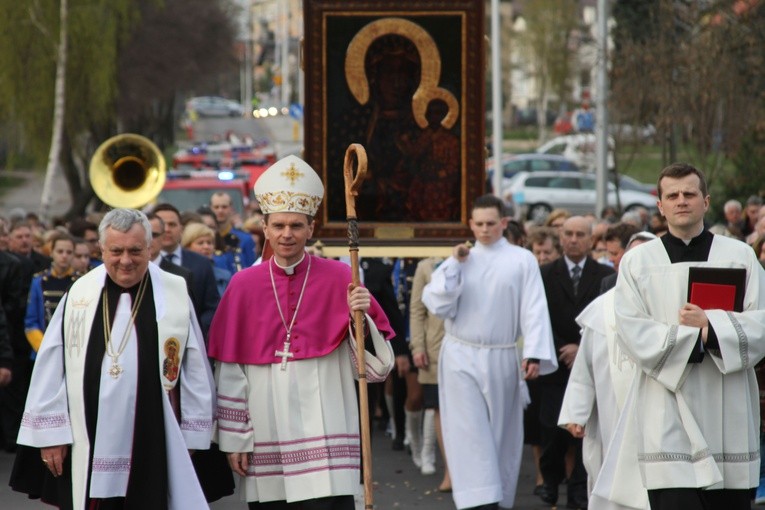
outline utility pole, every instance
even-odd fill
[[[281,37],[280,54],[281,86],[281,106],[285,106],[289,104],[290,94],[289,65],[289,28],[290,6],[287,0],[278,2]]]
[[[598,217],[607,204],[608,194],[607,178],[608,174],[608,111],[607,107],[608,89],[608,79],[607,75],[608,61],[608,0],[598,0],[597,9],[598,14],[597,21],[597,79],[596,102],[596,124],[595,128],[596,140],[596,208],[595,212]]]
[[[492,88],[492,135],[493,157],[493,174],[492,185],[495,196],[502,198],[502,141],[503,137],[502,118],[502,90],[501,86],[502,72],[501,68],[500,25],[499,0],[491,0],[491,58]]]
[[[253,85],[252,81],[253,77],[253,44],[252,25],[253,21],[252,12],[253,10],[251,0],[246,0],[245,7],[247,11],[246,16],[246,27],[244,32],[245,42],[243,88],[242,100],[245,110],[247,118],[251,118],[253,109],[252,100]]]

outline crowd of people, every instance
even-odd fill
[[[765,208],[760,197],[749,197],[745,209],[735,200],[725,204],[725,223],[712,225],[704,219],[710,204],[703,173],[689,165],[674,164],[660,173],[658,212],[638,209],[619,216],[609,207],[600,214],[576,217],[564,210],[554,210],[542,225],[505,218],[501,204],[485,196],[474,201],[470,222],[477,246],[458,245],[450,258],[405,261],[416,268],[409,305],[409,346],[423,386],[415,391],[426,410],[436,405],[437,433],[443,437],[442,453],[444,478],[439,489],[452,490],[457,509],[511,508],[516,491],[521,440],[532,447],[537,468],[535,492],[545,504],[557,505],[561,487],[566,489],[566,508],[621,509],[722,508],[723,501],[738,509],[765,503],[765,476],[760,475],[760,425],[755,372],[762,388],[765,372],[758,364],[763,356],[760,285],[763,281],[763,240]],[[737,269],[745,274],[744,302],[737,308],[703,310],[688,294],[690,267]],[[409,420],[412,410],[407,406],[404,433],[412,449],[412,461],[426,474],[433,472],[424,460],[433,453],[418,433],[432,437],[429,421]],[[540,281],[535,283],[522,251],[503,256],[511,244],[527,249],[539,264]],[[428,397],[429,381],[435,382],[436,398]],[[516,405],[526,408],[519,425]],[[524,277],[504,273],[523,268]],[[718,284],[731,284],[726,273]]]
[[[765,476],[760,475],[761,424],[755,367],[765,355],[761,286],[765,281],[765,207],[759,197],[725,203],[723,224],[705,225],[709,201],[703,173],[688,164],[669,165],[659,176],[658,214],[640,209],[620,215],[609,207],[599,217],[554,210],[541,225],[510,219],[501,200],[487,194],[472,201],[469,222],[475,242],[457,244],[447,258],[361,260],[363,286],[353,286],[350,265],[321,256],[321,243],[313,244],[314,216],[325,193],[317,173],[298,157],[287,157],[273,165],[255,185],[259,209],[243,219],[231,206],[230,196],[218,192],[196,211],[179,211],[171,204],[156,204],[142,212],[123,208],[47,228],[32,214],[2,218],[0,228],[0,445],[17,454],[12,487],[64,508],[199,508],[234,491],[232,473],[241,477],[241,494],[251,510],[305,509],[352,510],[360,479],[359,415],[354,379],[359,376],[358,353],[349,328],[354,310],[364,314],[366,381],[372,383],[369,414],[390,431],[392,449],[406,451],[423,476],[438,476],[438,491],[450,492],[458,509],[495,510],[514,506],[524,443],[533,449],[536,471],[535,493],[545,505],[556,505],[564,488],[567,508],[621,509],[738,508],[765,501]],[[697,266],[719,272],[715,285],[730,285],[742,296],[731,309],[702,308],[688,294],[689,276]],[[273,256],[258,260],[267,242]]]

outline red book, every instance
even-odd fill
[[[735,285],[716,284],[712,283],[693,282],[691,285],[691,294],[689,302],[698,306],[705,310],[716,309],[730,311],[734,310],[736,290]]]
[[[739,312],[743,311],[743,306],[746,276],[746,269],[740,268],[690,267],[689,271],[688,302],[697,305],[705,310],[714,309]]]

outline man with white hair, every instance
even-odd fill
[[[640,214],[636,211],[626,211],[622,216],[620,222],[632,225],[636,227],[641,230],[643,229],[643,225],[642,220]]]
[[[742,205],[738,200],[730,199],[724,205],[723,210],[726,223],[719,233],[726,236],[735,238],[741,240],[745,239],[743,233],[745,220],[743,218],[743,210]],[[714,230],[710,228],[715,234]]]
[[[214,388],[202,338],[184,280],[149,263],[152,230],[144,213],[129,209],[114,209],[105,216],[98,229],[104,263],[76,281],[58,306],[47,329],[36,360],[18,443],[38,448],[41,461],[54,477],[60,478],[56,504],[77,510],[138,508],[179,510],[208,508],[188,451],[209,448],[213,422]]]

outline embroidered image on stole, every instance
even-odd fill
[[[76,348],[76,355],[79,356],[85,341],[86,329],[86,312],[91,300],[76,299],[71,302],[70,314],[65,336],[66,348],[71,356]]]
[[[164,349],[165,357],[162,364],[163,376],[167,379],[172,382],[177,379],[179,371],[179,356],[180,344],[179,340],[173,337],[169,337],[164,344]]]

